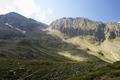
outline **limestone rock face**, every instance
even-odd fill
[[[105,30],[105,24],[102,24],[104,23],[94,21],[87,19],[79,17],[75,18],[62,18],[52,22],[50,25],[50,28],[53,30],[57,30],[62,32],[69,36],[73,37],[74,36],[89,36],[93,37],[97,40],[104,40],[105,36],[104,32]]]
[[[106,38],[113,39],[117,37],[120,37],[120,23],[108,23],[106,26],[106,32],[105,32],[106,34]]]

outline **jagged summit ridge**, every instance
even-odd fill
[[[58,19],[54,21],[50,24],[50,29],[53,30],[57,30],[62,32],[69,36],[90,36],[95,38],[96,40],[101,41],[102,41],[109,38],[111,39],[112,38],[120,37],[120,24],[118,23],[108,23],[106,24],[104,23],[91,20],[84,18],[79,17],[75,18],[64,18]]]
[[[104,38],[104,34],[105,24],[100,22],[93,21],[85,18],[78,17],[76,18],[62,18],[58,20],[54,21],[50,24],[50,28],[53,30],[58,30],[64,33],[69,36],[93,36],[98,40],[103,40]]]

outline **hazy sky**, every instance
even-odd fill
[[[85,17],[94,20],[106,22],[111,21],[120,21],[120,0],[0,0],[0,14],[4,14],[10,12],[17,12],[27,17],[30,17],[37,20],[48,24],[52,21],[58,18],[65,17]]]

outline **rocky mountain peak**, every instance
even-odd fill
[[[20,14],[19,14],[15,12],[11,12],[4,15],[14,17],[16,16],[17,17],[22,17],[26,18]]]
[[[43,28],[47,26],[47,25],[44,24],[35,20],[28,18],[25,17],[19,14],[14,12],[10,12],[10,13],[4,15],[0,15],[0,23],[5,23],[3,24],[7,23],[17,28],[19,28],[26,31],[30,31],[34,28],[39,27]]]
[[[5,38],[9,36],[12,37],[17,37],[18,35],[22,36],[20,35],[25,35],[27,33],[28,34],[32,32],[33,31],[38,32],[42,30],[40,29],[46,28],[48,25],[45,24],[37,21],[33,19],[27,18],[23,16],[20,14],[14,12],[10,12],[10,13],[2,15],[0,15],[0,32],[1,36],[0,34],[0,39],[3,38]]]
[[[104,34],[105,24],[100,22],[93,21],[85,18],[78,17],[76,18],[62,18],[54,21],[50,24],[50,28],[53,30],[57,30],[62,32],[69,36],[73,36],[71,37],[76,36],[92,36],[93,38],[93,35],[95,39],[99,40],[103,40],[104,38]]]

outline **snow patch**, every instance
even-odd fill
[[[11,28],[16,30],[24,34],[27,32],[18,28],[16,28],[8,23],[6,23],[4,24]]]
[[[27,32],[18,28],[15,28],[16,30],[22,32],[24,34]]]
[[[13,26],[7,23],[4,24],[11,28],[15,28]]]

